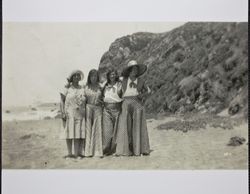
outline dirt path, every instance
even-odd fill
[[[58,132],[60,124],[60,120],[54,120],[11,122],[4,122],[2,132],[3,138],[2,158],[3,156],[3,168],[12,169],[190,169],[247,169],[248,165],[248,128],[247,124],[243,124],[230,130],[218,128],[209,128],[196,131],[189,131],[185,133],[172,130],[158,130],[156,127],[160,124],[177,119],[174,117],[167,117],[157,120],[152,119],[148,120],[148,127],[152,152],[150,156],[134,157],[119,157],[111,156],[103,158],[85,158],[81,160],[71,159],[73,160],[66,160],[61,157],[66,154],[66,146],[64,141],[58,139]],[[247,141],[242,146],[232,147],[226,145],[231,137],[236,135],[244,137]]]

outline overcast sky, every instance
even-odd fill
[[[11,22],[3,24],[3,106],[11,106],[30,105],[38,101],[45,102],[54,102],[59,101],[59,92],[66,82],[66,78],[71,71],[75,69],[79,69],[83,71],[86,79],[89,70],[93,68],[98,68],[99,62],[104,52],[107,51],[111,43],[116,39],[120,37],[140,31],[149,32],[166,32],[185,23],[124,23],[72,23],[74,22],[67,23],[63,22],[53,23],[31,23],[21,22],[17,23]]]

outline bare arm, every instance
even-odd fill
[[[66,119],[65,108],[65,96],[62,94],[60,94],[61,98],[60,105],[60,110],[62,115],[62,119],[65,120]]]

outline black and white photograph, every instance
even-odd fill
[[[191,22],[167,23],[161,22],[121,23],[20,23],[8,22],[4,24],[3,81],[3,168],[12,169],[188,169],[247,169],[248,157],[248,27],[247,22]]]
[[[191,0],[148,0],[142,1],[100,0],[4,0],[2,4],[2,39],[1,74],[2,78],[1,109],[1,142],[2,192],[7,194],[80,193],[84,192],[91,193],[167,193],[180,194],[184,193],[223,194],[247,193],[249,156],[248,89],[249,48],[247,7],[249,3],[245,0]]]

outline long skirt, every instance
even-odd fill
[[[102,109],[100,106],[90,105],[92,104],[87,104],[86,107],[86,129],[85,152],[85,156],[89,157],[90,156],[103,156],[102,141]]]
[[[134,155],[138,156],[142,154],[149,154],[150,152],[149,140],[146,121],[145,114],[145,110],[143,106],[139,100],[135,97],[125,97],[122,106],[122,111],[119,120],[116,139],[116,150],[115,154],[117,155],[121,155],[125,156]]]
[[[117,131],[118,124],[118,120],[121,110],[121,103],[105,103],[105,105],[103,111],[103,150],[104,154],[111,154],[115,151],[114,148],[114,139],[116,135],[115,134]]]

